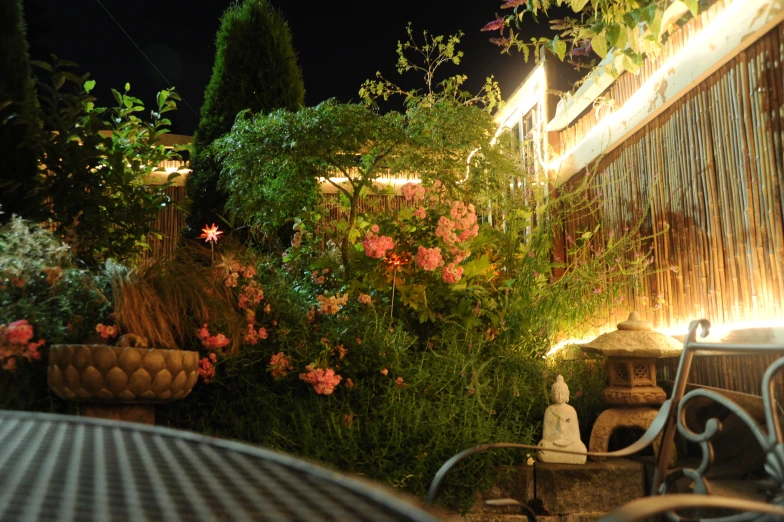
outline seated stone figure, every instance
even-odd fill
[[[576,410],[571,406],[567,404],[569,400],[569,389],[562,376],[558,375],[556,380],[551,389],[552,404],[546,409],[544,417],[543,438],[538,445],[543,449],[538,451],[539,460],[543,462],[554,463],[585,464],[587,456],[547,451],[547,449],[554,448],[578,452],[586,452],[586,447],[581,440]]]

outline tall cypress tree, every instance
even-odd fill
[[[216,39],[216,54],[211,79],[206,89],[204,103],[201,109],[201,119],[195,134],[191,173],[186,182],[187,193],[192,202],[189,224],[192,233],[196,233],[207,223],[220,222],[217,216],[222,214],[227,196],[216,188],[221,167],[210,153],[209,144],[230,130],[238,113],[245,109],[265,113],[278,108],[297,110],[304,105],[304,84],[292,43],[291,33],[285,20],[266,0],[244,0],[232,5],[223,15]]]
[[[38,206],[33,196],[38,171],[34,140],[38,123],[36,98],[32,80],[21,0],[0,0],[0,190],[3,215],[0,215],[0,221],[7,220],[13,213],[32,218]]]

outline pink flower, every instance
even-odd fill
[[[360,294],[357,299],[361,303],[368,306],[372,305],[372,299],[370,295],[368,294],[360,293]]]
[[[454,264],[456,263],[451,263],[443,268],[443,273],[442,277],[443,281],[450,284],[454,284],[460,281],[462,277],[463,272],[463,268]]]
[[[383,258],[388,250],[392,250],[395,245],[394,241],[389,236],[377,236],[378,226],[375,224],[367,234],[362,244],[368,257],[379,259]]]
[[[424,207],[421,206],[418,208],[413,212],[416,217],[420,219],[424,219],[426,216],[426,211]]]
[[[202,328],[196,330],[196,334],[205,348],[212,349],[220,349],[229,345],[231,341],[224,334],[211,335],[206,324]]]
[[[9,344],[14,344],[23,345],[27,344],[34,335],[33,328],[28,322],[27,320],[19,320],[9,324],[6,331],[6,339]]]
[[[417,184],[409,182],[401,187],[401,192],[408,203],[409,202],[414,202],[423,201],[425,197],[426,192],[424,188],[421,184]]]
[[[402,377],[397,377],[397,378],[395,382],[395,386],[398,388],[405,388],[408,386],[407,385]]]
[[[113,338],[117,336],[118,332],[118,328],[115,326],[110,326],[112,325],[107,326],[100,323],[96,326],[95,331],[100,334],[101,338],[108,340]]]
[[[432,271],[444,265],[444,262],[442,257],[440,247],[426,248],[419,246],[415,261],[424,271]]]
[[[299,375],[300,379],[313,385],[314,389],[317,394],[321,394],[328,395],[333,393],[335,388],[343,378],[341,376],[336,374],[331,368],[323,369],[317,368],[312,365],[308,365],[306,368],[307,372]]]
[[[280,379],[289,373],[293,368],[291,361],[282,351],[275,354],[273,354],[270,359],[268,371],[272,374],[273,378]]]
[[[214,359],[213,360],[214,354],[209,357],[200,358],[198,372],[200,376],[204,383],[210,383],[214,380],[215,370],[213,365]]]

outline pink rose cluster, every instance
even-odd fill
[[[278,379],[283,377],[293,370],[293,366],[291,365],[291,361],[282,351],[275,354],[273,354],[270,359],[268,371],[272,374],[273,378]]]
[[[368,294],[360,293],[358,297],[357,298],[360,303],[368,306],[372,305],[372,297]]]
[[[442,277],[443,281],[450,284],[454,284],[460,281],[462,277],[463,273],[463,268],[453,262],[444,267]]]
[[[204,347],[208,349],[222,349],[230,344],[230,340],[223,334],[211,335],[208,328],[207,324],[205,323],[202,328],[196,329],[196,334]]]
[[[104,325],[100,323],[95,327],[95,331],[100,335],[102,339],[109,340],[115,338],[118,334],[118,326]]]
[[[464,242],[477,236],[479,227],[477,221],[474,204],[465,205],[462,201],[452,201],[450,205],[450,217],[444,216],[440,217],[435,234],[443,240],[448,246],[454,246],[458,243]]]
[[[368,257],[379,259],[383,258],[386,254],[388,250],[392,250],[395,245],[391,237],[380,235],[382,236],[377,235],[379,231],[378,225],[373,225],[366,235],[362,243],[363,246]]]
[[[343,378],[335,373],[331,368],[324,369],[316,368],[313,364],[306,366],[307,372],[299,375],[300,379],[312,385],[317,394],[321,394],[328,395],[333,393],[335,388]]]
[[[215,371],[214,364],[217,360],[216,354],[212,353],[207,357],[200,359],[199,364],[198,372],[201,379],[206,383],[211,383],[214,379]]]
[[[408,182],[400,188],[402,193],[407,202],[412,203],[410,202],[416,203],[422,201],[424,201],[427,191],[421,184]]]
[[[19,320],[6,325],[0,325],[0,360],[1,368],[10,372],[14,372],[17,367],[17,358],[22,357],[29,361],[34,360],[40,360],[41,354],[39,350],[46,342],[42,339],[36,342],[32,341],[34,334],[34,328],[25,320]]]
[[[444,261],[441,254],[441,250],[439,247],[427,248],[420,246],[419,245],[415,260],[419,267],[426,271],[432,271],[444,265]]]

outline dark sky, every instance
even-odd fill
[[[360,84],[380,70],[390,79],[397,79],[395,50],[397,41],[405,38],[405,26],[410,20],[418,36],[425,28],[432,34],[451,34],[461,30],[465,33],[461,47],[466,54],[460,67],[451,66],[448,72],[467,74],[473,91],[482,85],[486,76],[495,75],[506,98],[532,69],[516,51],[504,56],[487,38],[498,35],[478,31],[499,12],[500,0],[477,0],[444,2],[436,0],[359,1],[271,0],[289,22],[305,81],[307,106],[333,97],[343,101],[357,100]],[[96,92],[101,103],[110,104],[109,87],[119,88],[130,81],[133,93],[150,105],[156,92],[168,86],[95,0],[24,0],[32,59],[44,59],[51,53],[80,64],[80,72],[89,72],[97,82]],[[214,41],[220,17],[231,0],[100,0],[198,114],[202,103],[204,90],[210,76],[214,55]],[[176,133],[192,134],[199,118],[183,102],[172,118]],[[546,27],[543,23],[531,29],[538,33]]]

